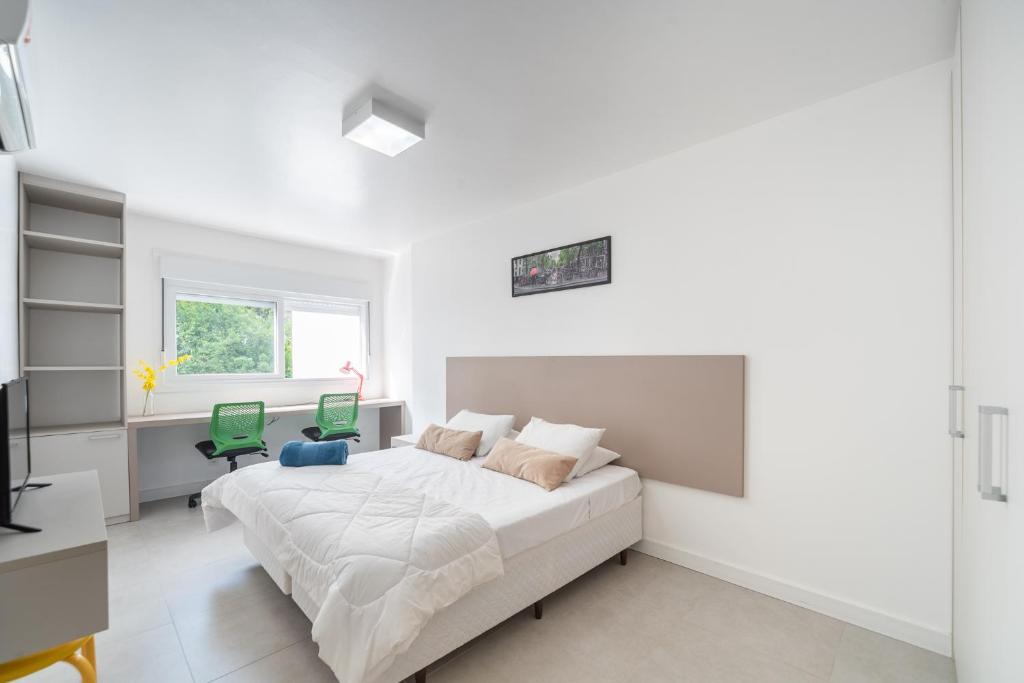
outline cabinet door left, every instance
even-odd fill
[[[105,518],[110,519],[129,515],[129,486],[126,429],[112,429],[108,430],[37,436],[33,435],[30,441],[33,477],[91,470],[96,470],[99,478]]]

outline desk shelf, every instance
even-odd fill
[[[143,492],[139,480],[139,449],[140,441],[151,443],[158,440],[140,440],[139,431],[164,428],[171,429],[192,425],[208,425],[211,418],[210,410],[195,412],[165,413],[148,416],[129,416],[126,420],[128,444],[128,464],[131,498],[131,521],[138,520],[140,496]],[[404,433],[405,402],[401,399],[375,398],[360,401],[360,414],[376,412],[377,422],[376,426],[378,449],[387,449],[392,437]],[[317,407],[315,403],[266,407],[267,427],[274,423],[270,418],[293,417],[286,438],[276,440],[265,432],[268,444],[282,443],[287,440],[300,439],[298,427],[312,424]],[[178,486],[188,483],[193,485],[197,480],[190,479],[177,482],[165,481],[144,491],[148,500],[179,495]],[[372,419],[361,428],[365,438],[360,446],[369,448],[374,430]],[[181,431],[182,436],[198,434],[202,428]],[[192,449],[192,440],[182,444],[182,448]],[[151,491],[161,492],[160,496],[148,496]]]

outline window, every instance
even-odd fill
[[[359,365],[363,358],[363,332],[361,307],[336,305],[296,304],[288,303],[286,307],[285,320],[285,377],[303,379],[339,376],[341,367],[348,361],[364,369],[366,364]]]
[[[349,377],[340,370],[349,361],[365,374],[368,354],[367,302],[328,297],[308,296],[183,281],[164,280],[164,336],[165,358],[173,358],[185,354],[191,356],[190,361],[171,369],[180,380],[244,379],[295,379],[310,380]]]
[[[273,375],[275,371],[275,303],[261,301],[204,296],[183,293],[178,295],[175,302],[175,326],[176,348],[171,357],[187,354],[192,357],[177,370],[179,375],[248,375],[252,374]]]

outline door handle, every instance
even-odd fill
[[[1007,502],[1008,490],[1008,409],[1004,407],[990,406],[979,406],[978,449],[978,489],[983,499],[1003,502]],[[993,463],[993,456],[997,450],[999,454],[998,462]]]
[[[949,385],[948,429],[948,433],[951,437],[958,438],[964,438],[964,433],[962,425],[964,387],[961,385]]]
[[[119,439],[122,434],[116,433],[110,434],[93,434],[88,436],[88,440],[102,440]]]

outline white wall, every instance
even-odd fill
[[[1024,289],[1024,86],[1024,5],[1018,0],[964,0],[962,7],[962,159],[964,279],[964,368],[965,404],[959,540],[957,551],[955,645],[958,679],[961,683],[1017,683],[1024,680],[1024,557],[1024,408],[1024,307],[1021,300]],[[979,404],[1008,408],[1009,480],[1007,502],[982,500],[978,491]]]
[[[194,448],[193,444],[209,438],[207,424],[139,430],[139,445],[139,465],[140,499],[144,502],[189,494],[199,491],[207,484],[226,472],[228,465],[224,459],[205,460]],[[276,459],[286,441],[305,440],[300,430],[313,424],[310,416],[288,416],[279,418],[268,418],[264,433],[270,458]],[[378,451],[379,413],[376,409],[360,410],[359,427],[362,435],[361,442],[348,441],[350,453]],[[239,466],[243,466],[266,461],[262,456],[249,455],[238,457]]]
[[[413,246],[411,263],[414,337],[412,410],[415,429],[443,419],[443,367],[445,355],[624,354],[747,354],[748,360],[746,498],[736,498],[650,481],[645,484],[645,550],[946,653],[950,635],[951,482],[945,404],[950,352],[950,126],[949,63],[940,63],[736,132]],[[511,299],[509,257],[605,234],[613,235],[613,285]]]
[[[271,280],[289,283],[278,287],[303,287],[303,280],[317,286],[320,280],[332,283],[332,288],[316,293],[369,299],[371,304],[370,362],[364,393],[368,398],[383,395],[386,382],[383,334],[386,301],[385,292],[389,266],[387,258],[314,248],[225,232],[202,226],[168,221],[140,214],[129,214],[126,219],[126,238],[127,366],[132,369],[140,358],[156,365],[161,359],[161,295],[160,260],[172,254],[176,263],[210,263],[210,259],[245,266],[253,279],[239,284],[265,283],[268,288],[273,288]],[[281,380],[272,382],[242,381],[187,388],[158,385],[156,393],[156,412],[205,411],[218,401],[263,399],[269,404],[279,405],[314,401],[321,393],[348,387],[348,382]],[[141,414],[145,394],[134,377],[129,377],[128,414]]]
[[[413,351],[412,304],[411,249],[407,248],[395,254],[389,261],[384,326],[385,355],[387,359],[386,378],[386,392],[389,397],[408,399],[412,394],[412,355]]]
[[[383,341],[384,320],[388,316],[386,291],[390,265],[388,258],[319,249],[241,235],[130,213],[126,219],[127,366],[131,369],[141,358],[153,364],[161,361],[161,258],[177,267],[208,266],[211,259],[235,263],[229,270],[234,278],[254,276],[254,280],[235,284],[255,285],[261,283],[268,288],[296,288],[322,294],[369,299],[371,304],[370,365],[363,394],[369,397],[383,396],[386,384],[386,350]],[[193,492],[225,471],[224,461],[206,462],[191,446],[206,437],[207,426],[146,430],[140,438],[139,477],[142,500],[148,500]],[[281,380],[272,382],[237,381],[187,387],[159,384],[156,393],[156,412],[208,411],[215,402],[263,399],[269,406],[315,402],[322,392],[350,389],[349,381]],[[301,439],[300,428],[312,425],[310,419],[288,418],[268,425],[265,437],[274,455],[286,440]],[[361,444],[351,444],[352,451],[373,450],[377,445],[377,414],[373,409],[360,412],[360,427],[366,436]],[[140,415],[145,396],[135,378],[128,376],[128,414]],[[258,457],[240,458],[241,465],[259,461]]]
[[[0,383],[19,375],[18,341],[18,202],[17,171],[14,157],[7,155],[0,155]]]

